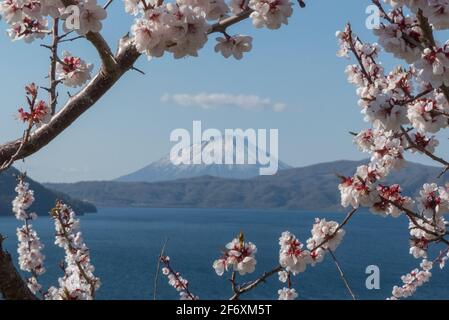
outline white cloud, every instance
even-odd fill
[[[238,94],[240,95],[221,93],[202,93],[198,94],[165,94],[161,97],[161,101],[165,103],[174,103],[180,106],[187,107],[197,107],[205,109],[213,109],[221,107],[233,107],[248,110],[261,110],[270,109],[276,112],[281,112],[286,108],[286,104],[282,102],[277,102],[273,101],[269,98],[263,98],[256,95],[248,95]]]

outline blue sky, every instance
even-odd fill
[[[337,44],[334,33],[349,21],[363,39],[374,40],[369,30],[365,29],[366,8],[370,0],[347,0],[343,1],[309,0],[303,11],[297,5],[288,26],[275,31],[254,29],[249,21],[234,26],[230,32],[254,36],[253,50],[240,61],[225,59],[213,50],[215,43],[213,38],[202,50],[199,57],[174,60],[169,56],[149,61],[142,56],[136,66],[145,71],[146,76],[133,71],[124,76],[110,92],[74,124],[44,149],[16,166],[26,169],[30,176],[40,181],[67,181],[112,179],[140,168],[168,153],[173,144],[169,139],[170,132],[177,128],[191,129],[193,120],[201,120],[204,128],[272,128],[279,129],[279,158],[295,167],[339,159],[362,159],[365,155],[357,151],[348,132],[366,127],[358,108],[354,88],[346,82],[344,71],[348,61],[336,57]],[[0,37],[3,59],[0,58],[2,103],[0,110],[0,136],[3,141],[18,138],[24,127],[14,119],[15,110],[24,103],[23,86],[31,80],[45,87],[49,59],[47,50],[40,47],[37,41],[30,45],[18,42],[12,43],[3,32]],[[195,106],[185,107],[160,100],[164,94],[184,94],[217,93],[255,95],[284,103],[287,107],[280,113],[268,108],[261,110],[245,110],[238,108],[221,107],[206,110]],[[132,20],[124,11],[122,1],[116,0],[108,9],[109,15],[102,32],[114,48],[119,38],[129,30]],[[68,43],[64,48],[98,66],[98,61],[93,50],[85,40]],[[60,104],[67,98],[66,88],[60,87]],[[386,66],[391,67],[395,61],[385,59]],[[439,153],[449,150],[445,143]],[[5,24],[0,21],[0,27],[5,31]]]

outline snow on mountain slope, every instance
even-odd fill
[[[236,152],[238,144],[234,138],[233,143],[225,143],[225,138],[208,141],[203,141],[202,144],[195,144],[188,147],[179,156],[183,161],[192,163],[194,159],[201,159],[201,155],[206,152],[214,154],[212,150],[222,150],[222,163],[225,163],[225,155],[233,155],[232,164],[187,164],[173,165],[169,154],[157,161],[141,169],[127,175],[117,178],[116,181],[140,182],[147,182],[164,181],[203,176],[207,175],[217,177],[239,179],[246,179],[260,175],[259,169],[268,165],[261,165],[258,160],[258,153],[269,155],[269,153],[246,141],[243,146],[244,164],[236,164]],[[292,168],[290,166],[273,157],[271,161],[278,161],[278,171]]]

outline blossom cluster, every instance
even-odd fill
[[[34,201],[34,192],[29,188],[29,184],[25,181],[24,177],[20,177],[15,190],[17,194],[12,203],[12,210],[18,220],[24,223],[20,228],[17,228],[18,246],[18,256],[20,269],[30,273],[31,275],[27,280],[27,284],[30,290],[35,294],[41,291],[42,287],[38,281],[38,276],[42,275],[46,271],[44,265],[45,256],[42,254],[43,246],[37,233],[30,222],[37,219],[36,213],[32,212],[28,212],[28,210]]]
[[[204,46],[213,27],[208,21],[217,21],[218,24],[228,17],[229,12],[236,14],[249,13],[255,27],[259,28],[264,27],[271,29],[277,29],[288,23],[288,19],[292,14],[292,3],[288,0],[252,0],[248,2],[239,0],[232,0],[230,5],[223,0],[178,0],[174,3],[146,3],[145,1],[125,0],[125,12],[138,17],[130,28],[138,51],[145,54],[150,58],[163,56],[165,52],[172,53],[176,59],[188,56],[198,56],[198,51]],[[232,56],[240,60],[244,54],[252,49],[252,37],[237,34],[232,36],[223,31],[224,37],[216,37],[218,42],[214,50],[221,53],[225,58]]]
[[[360,105],[366,121],[371,123],[372,128],[362,131],[355,136],[354,141],[360,150],[371,154],[370,164],[360,166],[353,177],[342,177],[342,182],[339,186],[341,193],[342,205],[356,207],[362,206],[370,208],[376,214],[398,216],[403,209],[412,209],[414,202],[411,198],[402,196],[400,186],[396,185],[386,187],[379,183],[394,170],[400,170],[405,164],[404,154],[406,150],[423,153],[433,153],[438,145],[438,140],[434,137],[427,134],[435,133],[449,125],[446,115],[449,105],[444,94],[422,79],[423,72],[416,65],[407,70],[402,67],[398,67],[386,75],[381,64],[376,61],[380,52],[380,47],[376,44],[364,44],[353,34],[349,24],[345,31],[336,33],[340,43],[340,49],[337,55],[346,56],[351,52],[357,57],[360,65],[350,65],[347,69],[348,81],[356,86]],[[390,19],[394,22],[396,18],[404,18],[402,10],[397,9],[391,13]],[[424,94],[413,95],[418,87],[424,89]],[[405,126],[410,126],[413,130],[404,130]],[[404,33],[399,32],[404,41]],[[404,20],[399,24],[404,27]],[[420,38],[416,33],[415,39]]]
[[[288,231],[283,232],[279,240],[280,249],[279,258],[279,262],[282,270],[278,272],[279,280],[284,283],[288,282],[290,288],[285,288],[279,291],[279,300],[289,300],[286,298],[297,298],[297,293],[290,286],[290,275],[294,276],[305,271],[308,265],[314,266],[318,263],[323,261],[325,255],[328,250],[333,251],[339,246],[345,234],[345,232],[337,222],[317,218],[311,230],[311,237],[306,241],[307,245],[307,249],[305,249],[303,244],[299,241],[295,235]]]
[[[179,272],[173,270],[170,265],[170,256],[160,256],[160,261],[165,265],[162,269],[162,274],[167,276],[169,285],[173,287],[177,291],[178,291],[180,296],[180,300],[199,300],[199,297],[192,294],[189,290],[189,284],[188,280],[184,279]]]
[[[83,240],[79,227],[79,221],[71,208],[61,202],[58,203],[51,213],[54,220],[56,229],[55,244],[64,249],[65,253],[65,261],[61,266],[64,270],[64,276],[59,279],[59,287],[50,287],[47,291],[42,289],[42,285],[38,282],[38,277],[45,273],[44,261],[45,257],[42,252],[44,246],[41,241],[31,222],[37,219],[37,214],[29,210],[35,200],[33,191],[25,180],[25,175],[21,174],[18,178],[18,182],[15,190],[17,194],[12,203],[12,210],[18,220],[23,222],[23,226],[17,228],[19,264],[20,269],[31,274],[26,280],[28,287],[32,293],[41,295],[44,300],[84,300],[93,299],[96,291],[100,285],[99,279],[93,275],[94,269],[90,262],[89,250]]]
[[[50,109],[47,105],[45,101],[41,100],[37,100],[38,92],[38,88],[33,82],[25,87],[26,97],[29,111],[25,111],[24,107],[20,107],[17,114],[17,118],[21,121],[29,123],[30,126],[36,125],[40,125],[46,123],[50,120],[51,114]]]
[[[83,239],[82,234],[79,230],[79,220],[73,210],[68,206],[59,201],[51,213],[53,220],[54,218],[56,233],[55,244],[64,249],[65,253],[64,276],[58,279],[59,287],[50,287],[46,295],[46,299],[53,300],[90,300],[94,298],[96,290],[100,287],[100,280],[93,274],[94,268],[90,260],[90,252]]]
[[[38,38],[43,38],[49,33],[47,17],[66,19],[64,26],[67,31],[75,31],[81,35],[85,35],[89,32],[97,32],[101,30],[102,26],[101,20],[104,20],[107,16],[106,10],[101,6],[97,5],[96,0],[81,0],[69,1],[70,5],[76,6],[77,10],[74,10],[61,0],[4,0],[0,2],[0,14],[9,25],[8,34],[12,40],[23,40],[28,43],[33,41]],[[73,25],[66,23],[76,21]],[[76,17],[71,17],[71,15],[76,15]]]
[[[241,275],[249,274],[255,272],[256,262],[255,255],[257,251],[257,247],[253,243],[249,242],[245,242],[243,234],[241,234],[235,238],[225,246],[222,257],[214,261],[213,266],[217,275],[222,276],[225,271],[229,271],[231,269],[237,272]]]
[[[431,271],[433,267],[433,263],[424,259],[420,265],[421,269],[414,269],[409,273],[401,277],[403,284],[401,287],[397,286],[393,286],[392,296],[389,300],[397,300],[402,298],[406,298],[412,296],[416,292],[417,288],[421,286],[429,281],[432,275]]]
[[[416,15],[420,9],[424,16],[429,19],[429,21],[436,30],[445,29],[449,28],[449,2],[446,0],[383,0],[390,5],[396,9],[406,6]]]
[[[91,73],[93,66],[92,64],[87,64],[85,61],[78,57],[73,56],[71,53],[66,51],[63,54],[61,61],[58,61],[56,65],[56,71],[57,79],[61,81],[65,86],[70,87],[76,87],[81,86],[91,79]]]
[[[372,1],[380,10],[382,22],[373,32],[378,39],[378,43],[364,43],[353,32],[350,25],[336,34],[339,44],[338,57],[349,57],[351,53],[357,59],[357,64],[349,65],[346,70],[348,81],[355,86],[364,120],[369,123],[370,128],[354,134],[354,142],[361,151],[370,154],[370,162],[366,165],[359,166],[353,176],[341,177],[340,189],[342,207],[366,207],[376,215],[398,217],[404,212],[409,220],[410,244],[410,254],[416,258],[427,258],[429,245],[434,242],[438,242],[445,236],[447,223],[443,215],[449,212],[448,186],[439,186],[434,183],[424,184],[417,197],[413,198],[404,195],[400,184],[385,185],[385,180],[393,170],[400,170],[405,166],[405,152],[419,153],[446,165],[445,161],[435,155],[439,142],[436,135],[449,126],[449,42],[441,43],[433,33],[437,30],[449,29],[449,2],[445,0],[383,0],[392,7],[387,11],[379,1]],[[432,265],[425,260],[421,266],[422,270],[415,270],[403,278],[404,286],[394,288],[393,298],[407,297],[415,292],[416,288],[429,280]],[[406,62],[409,66],[401,65],[387,72],[378,60],[382,50]]]
[[[280,249],[279,254],[279,267],[278,271],[279,281],[288,284],[288,286],[278,290],[279,300],[292,300],[297,299],[298,295],[295,289],[291,287],[291,276],[295,276],[306,271],[307,265],[315,266],[319,262],[323,261],[325,254],[328,250],[333,251],[339,246],[344,236],[345,232],[337,222],[317,218],[311,230],[311,236],[307,241],[307,249],[303,247],[305,245],[299,241],[295,235],[288,231],[283,232],[279,240]],[[232,270],[242,275],[254,272],[256,264],[255,255],[257,249],[255,245],[250,242],[246,243],[242,232],[238,237],[234,238],[231,242],[227,244],[222,256],[213,262],[213,267],[217,275],[221,276],[227,271]]]

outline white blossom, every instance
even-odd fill
[[[278,292],[279,297],[278,300],[295,300],[298,296],[298,295],[295,289],[291,288],[292,289],[286,288],[285,288],[278,290]]]
[[[12,209],[15,214],[16,218],[24,223],[20,228],[17,228],[18,246],[19,266],[21,270],[31,273],[31,277],[27,279],[28,288],[35,294],[40,291],[42,287],[39,283],[37,277],[46,272],[44,265],[45,257],[42,252],[44,247],[37,233],[30,222],[37,219],[37,215],[34,213],[28,213],[28,210],[34,201],[34,193],[29,187],[28,183],[24,181],[24,177],[20,177],[17,185],[15,189],[17,194],[12,204]]]
[[[306,270],[307,264],[310,264],[311,262],[310,252],[307,250],[303,250],[303,244],[298,241],[294,235],[287,231],[283,232],[279,240],[280,248],[279,262],[282,267],[288,272],[290,272],[294,275],[304,272]]]
[[[250,16],[252,18],[253,24],[256,28],[268,27],[266,28],[270,29],[279,29],[282,24],[288,24],[288,18],[293,14],[292,3],[288,0],[249,0],[249,8],[254,10]]]
[[[253,243],[249,242],[247,243],[243,241],[243,235],[241,235],[228,243],[222,257],[214,261],[213,266],[217,275],[222,276],[226,270],[227,271],[231,268],[242,276],[246,274],[253,273],[255,269],[257,262],[255,256],[257,249]]]
[[[323,243],[322,248],[327,249],[334,251],[340,244],[345,234],[344,230],[340,228],[338,223],[334,221],[326,221],[325,219],[321,219],[317,218],[311,232],[312,236],[311,238],[315,243],[319,244]]]
[[[107,12],[102,6],[98,5],[96,0],[84,0],[80,6],[80,27],[75,30],[78,34],[83,35],[87,34],[89,32],[99,32],[102,28],[102,24],[101,20],[105,20],[107,16]]]
[[[70,52],[64,52],[61,62],[57,62],[56,69],[57,79],[62,81],[63,84],[69,87],[76,87],[81,86],[91,79],[91,75],[90,74],[93,68],[93,64],[87,64],[85,61],[78,57],[73,56]]]
[[[189,290],[189,284],[188,280],[184,279],[179,272],[175,271],[171,268],[170,261],[170,257],[166,256],[161,256],[160,261],[165,265],[162,269],[163,275],[167,276],[169,285],[173,287],[179,294],[180,300],[199,300],[199,297],[192,294]]]
[[[54,243],[65,250],[64,276],[58,279],[59,287],[51,287],[46,295],[46,299],[51,300],[92,300],[95,296],[95,292],[100,288],[100,280],[94,274],[95,269],[90,260],[90,252],[84,241],[79,228],[80,223],[72,209],[59,201],[51,213],[55,223],[56,234]]]
[[[215,47],[215,52],[220,52],[225,58],[229,58],[232,55],[235,59],[239,60],[243,58],[243,52],[249,52],[252,48],[252,37],[248,36],[236,35],[232,37],[219,37],[215,40],[219,41]]]

